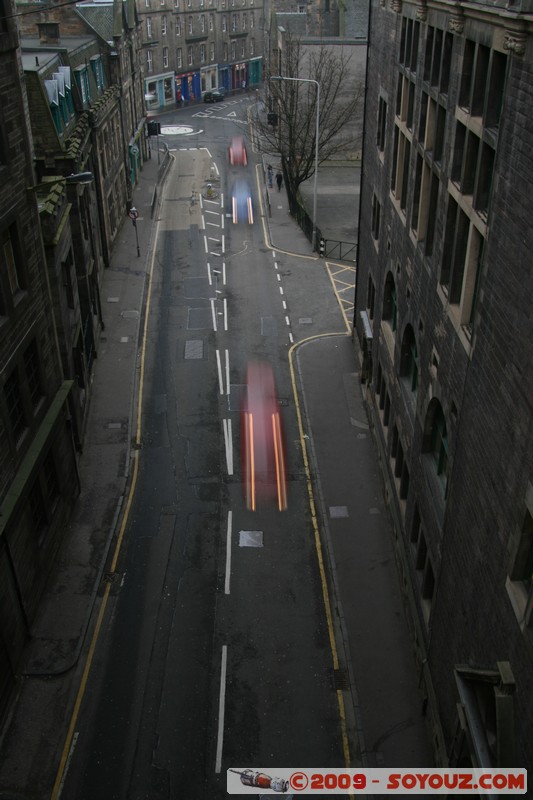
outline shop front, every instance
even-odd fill
[[[201,89],[202,93],[206,91],[218,88],[220,84],[217,81],[217,69],[216,65],[214,66],[212,65],[205,68],[202,68],[200,73],[201,81]]]
[[[176,104],[187,103],[201,100],[202,94],[202,84],[200,72],[189,72],[175,75],[175,100]]]
[[[145,96],[146,107],[148,111],[156,111],[167,106],[174,105],[175,101],[174,90],[174,73],[163,74],[165,75],[152,76],[144,80]]]

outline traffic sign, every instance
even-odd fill
[[[138,218],[139,214],[139,213],[135,207],[132,207],[128,212],[129,217],[133,220],[135,220]]]

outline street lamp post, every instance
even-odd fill
[[[314,181],[313,204],[313,218],[312,241],[312,248],[316,251],[316,233],[317,211],[317,183],[319,155],[319,121],[320,99],[320,85],[318,81],[311,79],[300,78],[280,76],[271,76],[269,80],[278,81],[289,81],[315,83],[317,91],[316,118],[315,143],[315,162]]]

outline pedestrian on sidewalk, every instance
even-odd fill
[[[278,188],[278,192],[281,191],[281,187],[283,182],[283,179],[282,174],[279,170],[276,175],[276,180]]]

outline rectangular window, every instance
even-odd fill
[[[182,68],[183,64],[182,55],[182,49],[181,47],[176,49],[176,60],[177,68]]]
[[[369,274],[368,278],[367,293],[367,307],[369,319],[373,319],[374,315],[375,299],[375,286],[372,278]]]
[[[462,63],[462,69],[460,70],[461,80],[459,95],[459,105],[466,110],[470,110],[471,100],[472,78],[474,69],[475,49],[475,43],[467,39],[464,47]]]
[[[408,129],[412,131],[413,129],[414,104],[415,98],[415,84],[409,80],[408,95],[408,101],[406,119],[406,124]]]
[[[215,59],[215,47],[214,43],[210,43],[210,60],[212,63]]]
[[[418,228],[418,223],[422,177],[423,159],[418,152],[416,155],[416,166],[415,177],[413,187],[413,197],[411,213],[411,229],[416,232]]]
[[[92,68],[97,89],[99,93],[103,92],[105,88],[105,80],[104,69],[101,57],[99,56],[93,56],[90,60]]]
[[[209,30],[212,31],[214,30],[214,16],[211,12],[211,14],[209,14]]]
[[[475,185],[473,204],[477,212],[486,218],[488,212],[494,167],[495,155],[495,151],[488,145],[483,143],[481,147],[480,155]]]
[[[429,25],[427,29],[424,63],[423,77],[424,81],[429,82],[431,74],[431,64],[433,48],[434,35],[435,29]]]
[[[378,107],[378,118],[376,139],[378,150],[383,153],[385,147],[386,125],[387,105],[386,101],[380,97]]]
[[[437,103],[436,123],[435,128],[435,138],[433,152],[433,157],[436,162],[440,162],[442,159],[444,148],[445,129],[446,119],[446,111],[444,107]]]
[[[147,72],[149,73],[153,72],[153,54],[151,50],[146,50],[147,56]]]
[[[193,18],[194,17],[190,16],[188,18],[188,33],[191,34],[193,33]]]
[[[78,86],[81,96],[83,105],[87,106],[91,101],[90,85],[86,66],[80,68],[76,68],[75,75]]]
[[[444,37],[442,53],[442,58],[440,78],[440,91],[443,95],[448,93],[452,51],[453,43],[453,36],[451,33],[447,32]]]
[[[163,67],[168,69],[169,65],[169,51],[168,47],[163,47],[162,53],[163,61]]]
[[[205,15],[202,15],[200,19],[201,21],[201,32],[204,33],[205,33],[206,27],[206,22]]]
[[[250,48],[250,56],[253,56],[255,53],[255,40],[256,39],[252,38],[249,40]]]
[[[146,34],[148,38],[152,38],[152,22],[150,17],[146,17]]]
[[[373,194],[372,207],[372,213],[371,228],[372,236],[375,240],[379,240],[380,218],[380,204],[375,194]]]
[[[487,128],[498,128],[500,118],[504,89],[507,64],[507,57],[503,54],[497,51],[493,50],[491,56],[491,63],[489,81],[487,95],[487,102],[484,122]]]
[[[471,104],[471,112],[472,116],[482,117],[485,101],[485,95],[487,88],[487,81],[490,53],[490,49],[484,45],[478,44],[477,50],[474,77]]]
[[[175,22],[176,28],[176,35],[177,37],[181,36],[181,23],[180,19],[176,19],[176,24]]]
[[[165,15],[163,15],[161,21],[161,33],[163,36],[166,35],[167,31],[167,19]]]
[[[200,46],[200,61],[201,63],[205,63],[206,58],[206,51],[205,46],[206,45],[202,44]]]
[[[440,29],[436,29],[434,36],[434,47],[433,51],[430,81],[431,85],[438,87],[439,85],[440,65],[443,35],[443,31]]]
[[[226,15],[223,15],[222,18],[222,31],[225,32],[227,31],[227,20]]]
[[[193,50],[192,46],[188,46],[188,65],[191,66],[193,65]]]
[[[409,183],[409,167],[411,146],[409,141],[404,137],[402,137],[404,146],[403,151],[402,179],[401,183],[400,204],[400,208],[405,212],[407,204],[407,195]]]
[[[425,239],[425,256],[430,257],[433,252],[435,228],[436,224],[438,196],[439,181],[437,176],[433,173],[431,173],[431,182],[429,198],[429,203],[427,217],[427,223]]]

